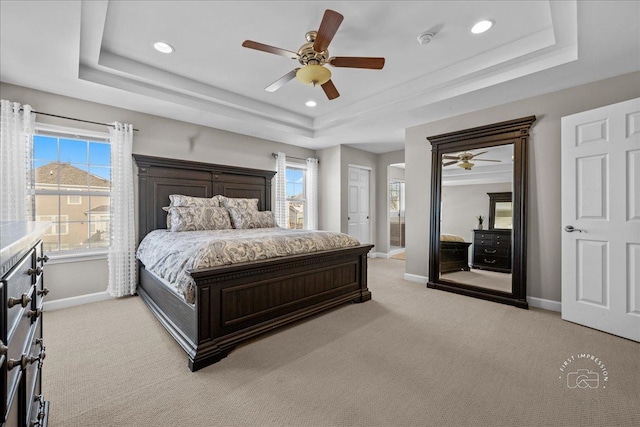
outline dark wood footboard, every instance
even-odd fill
[[[367,254],[373,245],[362,245],[357,247],[273,259],[191,271],[191,275],[196,283],[196,301],[194,305],[186,303],[183,298],[170,290],[141,265],[139,293],[154,314],[188,354],[190,370],[196,371],[225,357],[237,344],[278,327],[304,318],[348,302],[363,302],[371,299],[371,294],[367,287]]]

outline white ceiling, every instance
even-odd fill
[[[629,72],[640,70],[640,1],[455,1],[304,2],[300,1],[0,1],[0,80],[13,84],[315,149],[343,143],[377,153],[403,148],[404,128]],[[330,67],[340,97],[329,102],[320,88],[306,87],[294,79],[275,93],[264,92],[264,88],[299,65],[295,60],[240,47],[245,38],[296,52],[308,30],[317,30],[325,9],[334,9],[345,17],[329,48],[332,56],[384,56],[387,63],[382,71]],[[496,21],[494,28],[480,36],[469,33],[470,26],[483,17]],[[158,54],[151,46],[157,40],[167,41],[177,49],[172,55]],[[420,45],[415,38],[426,29],[437,32],[430,44]],[[319,104],[313,110],[303,105],[311,98]]]

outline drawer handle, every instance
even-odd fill
[[[41,262],[45,263],[49,261],[49,257],[46,255],[42,256],[37,258],[37,262]]]
[[[484,262],[489,264],[493,264],[496,262],[495,258],[494,260],[488,260],[485,258],[484,257]]]
[[[33,319],[37,319],[42,313],[42,311],[39,307],[38,309],[28,311],[27,315],[28,317],[32,317]]]
[[[38,296],[46,296],[49,292],[48,287],[47,289],[46,287],[41,290],[38,290],[37,293]]]
[[[497,252],[497,250],[495,249],[492,251],[489,250],[485,248],[484,251],[484,252],[489,254],[493,254]]]
[[[37,420],[31,420],[30,423],[30,427],[40,427],[41,425],[41,423],[45,416],[45,412],[44,411],[40,411],[37,416]]]
[[[31,298],[27,295],[29,294],[23,293],[25,294],[22,294],[21,298],[9,298],[7,302],[8,306],[8,308],[11,308],[16,305],[20,304],[23,308],[27,306],[31,301]]]
[[[496,242],[496,245],[500,245],[500,242]]]
[[[8,347],[0,340],[0,356],[2,356],[6,355],[7,351],[8,351]]]
[[[7,365],[7,370],[11,370],[16,367],[19,366],[23,369],[27,367],[28,361],[28,356],[24,353],[19,360],[11,359],[8,360]]]
[[[34,276],[40,275],[42,272],[43,271],[41,267],[37,267],[34,269],[30,268],[27,272],[27,274]]]
[[[46,357],[45,348],[43,347],[38,356],[39,357],[32,357],[34,356],[29,357],[28,362],[30,364],[32,364],[38,361],[40,366],[39,366],[41,369],[42,363]]]

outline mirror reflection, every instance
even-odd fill
[[[513,183],[513,166],[514,144],[451,153],[445,152],[442,156],[441,206],[440,229],[441,233],[440,246],[440,278],[455,282],[510,293],[512,292],[512,244],[513,210],[512,205]]]

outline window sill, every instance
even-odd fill
[[[88,261],[99,260],[106,260],[108,257],[108,250],[102,250],[100,251],[92,251],[69,253],[48,254],[49,258],[48,265],[62,264],[67,263]]]

